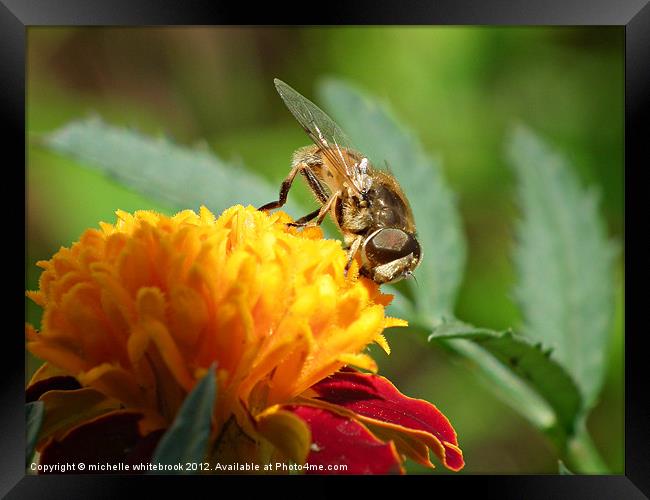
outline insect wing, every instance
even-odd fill
[[[281,80],[275,79],[274,82],[277,90],[287,107],[314,143],[321,148],[322,152],[340,173],[351,182],[352,186],[361,192],[364,188],[365,168],[365,163],[363,173],[359,171],[359,166],[350,164],[343,153],[342,149],[353,149],[349,140],[341,129],[328,115],[312,102],[300,94]]]

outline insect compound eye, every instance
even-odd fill
[[[416,260],[420,259],[421,250],[418,242],[413,235],[399,229],[391,228],[385,228],[377,231],[367,239],[364,247],[364,251],[366,259],[371,265],[379,265],[394,261],[412,253]]]

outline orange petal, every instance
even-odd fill
[[[109,398],[97,390],[88,388],[73,390],[57,390],[49,391],[42,395],[40,399],[44,404],[45,408],[44,418],[38,438],[39,446],[50,437],[59,438],[71,429],[97,416],[119,408],[121,404],[117,400]]]
[[[147,408],[154,403],[149,400],[128,371],[118,366],[112,365],[108,363],[104,363],[77,375],[78,380],[85,386],[91,386],[99,390],[106,395],[119,400],[127,406],[137,408]]]
[[[177,381],[185,390],[190,391],[193,386],[195,381],[181,353],[166,327],[163,323],[151,320],[143,323],[143,328],[156,345],[165,363]]]
[[[35,372],[27,385],[28,386],[55,376],[70,375],[59,368],[54,366],[47,362],[45,362]]]

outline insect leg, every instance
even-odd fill
[[[311,190],[321,204],[322,205],[327,202],[328,198],[321,184],[320,184],[310,168],[307,166],[300,171],[306,179]],[[321,209],[319,208],[291,223],[297,226],[302,226],[313,219],[319,214]]]
[[[352,243],[348,251],[348,259],[345,266],[344,271],[344,276],[346,276],[350,268],[355,256],[359,249],[363,240],[362,236],[358,236]]]
[[[341,193],[340,191],[336,191],[327,201],[327,202],[322,205],[318,211],[318,215],[316,221],[312,225],[316,226],[320,225],[331,208],[336,200],[337,200]],[[287,224],[295,227],[307,226],[307,222],[303,222],[302,219],[309,217],[309,221],[312,217],[313,213],[308,215],[297,221]]]
[[[321,205],[327,203],[328,197],[323,188],[321,184],[317,179],[312,170],[308,167],[303,168],[301,172],[307,181],[309,187],[313,193],[318,199]]]
[[[286,179],[282,183],[280,189],[279,195],[279,199],[276,201],[268,203],[258,208],[258,210],[270,210],[281,207],[286,203],[287,195],[290,188],[298,172],[305,168],[305,164],[301,163],[296,163],[292,168],[289,174]]]
[[[318,208],[312,212],[298,219],[292,223],[290,223],[290,225],[301,226],[306,225],[306,223],[310,221],[316,217],[320,212],[320,207]]]

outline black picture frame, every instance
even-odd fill
[[[339,7],[333,4],[324,9],[309,8],[291,9],[293,19],[287,19],[287,10],[274,2],[266,6],[226,5],[218,1],[124,0],[103,1],[95,0],[0,0],[0,106],[6,140],[5,159],[10,149],[16,151],[15,162],[25,161],[25,140],[26,29],[31,26],[61,25],[65,26],[214,25],[233,24],[258,25],[296,23],[301,25],[360,24],[514,25],[615,25],[625,30],[625,192],[626,238],[632,234],[640,212],[631,208],[643,186],[638,182],[631,182],[648,164],[641,159],[648,137],[643,125],[648,123],[647,107],[650,92],[650,0],[466,0],[378,2],[358,2]],[[365,478],[363,488],[381,486],[388,481],[423,482],[417,486],[437,496],[444,492],[462,496],[477,489],[484,495],[505,498],[646,498],[650,493],[650,413],[644,380],[646,365],[642,338],[648,334],[633,327],[642,324],[638,309],[626,304],[625,371],[625,475],[616,476],[552,475],[522,476],[414,476],[406,478]],[[176,490],[188,495],[187,485],[173,477],[73,476],[26,476],[24,467],[25,435],[24,395],[24,358],[17,353],[24,353],[23,319],[12,321],[4,333],[3,365],[4,383],[0,392],[1,412],[0,494],[9,498],[105,498],[124,494],[145,482],[147,488],[164,489],[170,495]],[[321,494],[325,486],[335,487],[348,478],[336,478],[327,482],[321,478],[292,477],[292,490],[302,487]],[[23,299],[25,280],[24,273],[18,289],[7,294],[6,311],[21,310],[18,301]],[[645,263],[635,253],[633,244],[625,244],[625,271]],[[24,176],[6,160],[5,173],[14,173],[18,178],[6,192],[14,193],[22,180],[25,191],[25,209],[28,203]],[[632,302],[631,281],[643,279],[626,272],[625,296]],[[218,484],[204,477],[193,476],[186,479],[212,489]],[[5,246],[19,251],[13,232],[5,235]],[[21,222],[10,213],[5,218]],[[4,264],[7,270],[21,267]],[[277,483],[278,479],[268,478],[268,483]],[[22,228],[26,232],[26,217]]]

